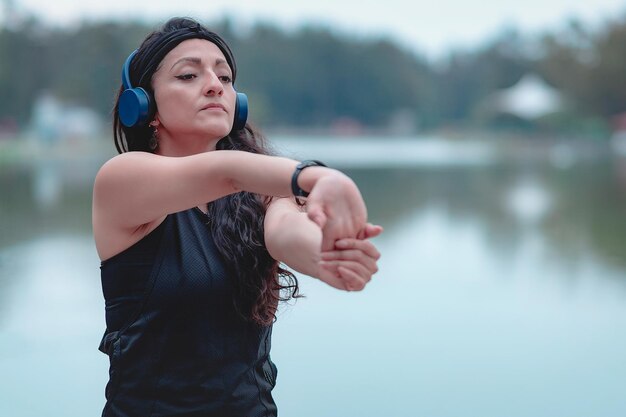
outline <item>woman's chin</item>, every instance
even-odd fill
[[[204,133],[208,136],[215,138],[221,139],[229,134],[231,130],[230,126],[225,125],[223,126],[213,126],[209,128],[204,130]]]

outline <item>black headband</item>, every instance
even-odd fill
[[[180,28],[166,34],[159,40],[148,45],[144,51],[140,51],[133,61],[132,66],[135,74],[140,73],[141,75],[138,82],[132,84],[136,86],[144,86],[149,85],[151,79],[144,79],[148,76],[152,76],[165,56],[180,43],[185,40],[197,38],[207,40],[215,44],[223,53],[232,72],[232,78],[234,83],[236,76],[237,69],[232,52],[226,43],[216,34],[203,28],[200,24],[196,24],[196,26]]]

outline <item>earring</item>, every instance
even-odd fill
[[[152,134],[149,140],[149,141],[148,145],[151,151],[153,151],[157,149],[158,145],[158,127],[154,125]]]

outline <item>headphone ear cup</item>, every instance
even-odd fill
[[[246,94],[242,93],[237,93],[236,99],[234,121],[233,126],[233,130],[240,130],[244,128],[247,120],[248,112],[248,99]]]
[[[120,97],[118,105],[118,112],[121,123],[127,127],[134,127],[144,125],[149,119],[151,112],[151,102],[149,94],[142,88],[138,87],[124,90]]]

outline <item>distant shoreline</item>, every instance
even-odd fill
[[[377,168],[435,166],[473,166],[500,163],[512,163],[525,160],[548,160],[563,166],[579,161],[603,157],[612,153],[623,155],[613,149],[611,141],[578,138],[546,137],[532,137],[509,135],[501,135],[491,132],[469,132],[465,135],[458,133],[454,135],[447,134],[397,135],[373,131],[358,135],[331,135],[328,131],[316,130],[298,131],[286,129],[271,130],[265,135],[271,147],[283,155],[303,159],[319,158],[337,167],[347,168],[354,167]],[[36,165],[51,160],[69,164],[88,164],[99,166],[117,153],[112,142],[105,134],[93,139],[77,138],[64,138],[52,143],[43,143],[31,137],[21,136],[15,139],[0,139],[0,168],[12,166]]]

